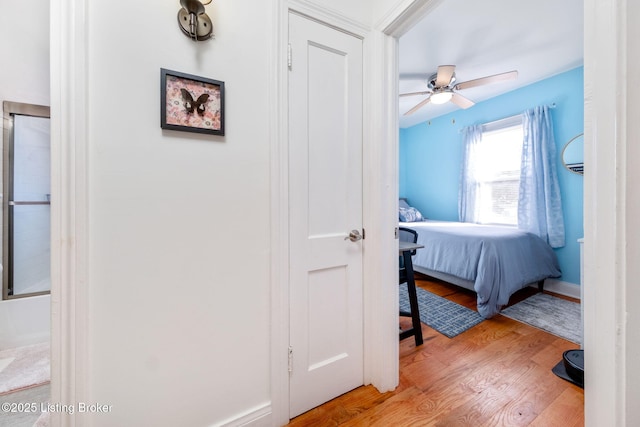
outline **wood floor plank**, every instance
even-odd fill
[[[573,427],[584,426],[584,395],[583,390],[575,386],[569,387],[534,420],[530,425],[534,427],[543,427],[559,425],[569,427]]]
[[[551,343],[549,347],[541,348],[538,353],[531,358],[541,365],[550,366],[554,366],[562,360],[562,355],[564,351],[576,349],[580,347],[576,344],[564,339],[559,338]]]
[[[522,375],[515,381],[507,384],[500,396],[503,405],[495,410],[491,417],[478,424],[487,427],[491,427],[499,425],[510,426],[527,426],[557,398],[567,387],[567,382],[555,376],[547,366],[540,366],[531,360],[534,365],[532,369]]]
[[[426,421],[445,419],[452,413],[469,415],[473,414],[475,419],[478,414],[468,408],[477,408],[473,401],[481,396],[489,414],[493,413],[496,404],[494,401],[505,395],[494,392],[504,390],[511,384],[518,384],[525,373],[537,366],[534,362],[530,361],[529,351],[523,347],[519,336],[513,336],[509,342],[504,342],[503,348],[494,352],[484,353],[480,352],[483,356],[477,358],[477,362],[468,364],[464,361],[459,362],[457,366],[431,384],[426,385],[424,391],[428,398],[433,416]],[[478,425],[482,418],[478,418],[472,425]],[[497,406],[505,405],[499,399]],[[470,410],[460,410],[465,408]]]
[[[395,391],[380,394],[371,386],[361,387],[308,412],[291,421],[290,426],[440,426],[444,427],[457,426],[489,427],[500,426],[582,426],[584,422],[584,394],[582,389],[554,375],[551,370],[561,359],[563,351],[579,347],[573,343],[498,314],[451,339],[422,324],[424,345],[416,347],[412,338],[399,342],[400,366],[400,383]],[[422,277],[416,282],[419,286],[475,310],[475,294],[454,286]],[[533,288],[520,291],[509,303],[518,302],[538,291]],[[400,325],[410,326],[410,320],[400,317]]]
[[[363,386],[332,400],[297,417],[288,424],[291,426],[319,426],[342,425],[360,414],[378,406],[388,399],[394,397],[398,391],[386,393],[380,393],[372,386]]]
[[[416,387],[406,389],[374,408],[353,418],[343,425],[344,427],[355,426],[417,426],[424,425],[425,416],[428,416],[428,408],[423,405],[423,401],[425,397],[424,393]]]

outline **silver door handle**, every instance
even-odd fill
[[[351,242],[355,242],[361,240],[363,238],[359,231],[355,229],[351,231],[348,236],[343,239],[346,240],[350,240]]]

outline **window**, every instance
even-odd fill
[[[473,164],[476,166],[475,175],[477,186],[476,198],[477,222],[485,224],[494,224],[517,225],[517,216],[523,137],[522,121],[521,116],[517,116],[482,126],[482,138],[475,151]]]

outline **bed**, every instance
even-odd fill
[[[424,245],[424,249],[419,249],[413,259],[414,270],[419,272],[477,292],[477,310],[484,318],[489,318],[500,312],[513,293],[531,284],[540,283],[547,278],[559,277],[561,273],[555,252],[546,242],[537,236],[508,226],[495,226],[443,221],[419,220],[413,222],[400,222],[400,226],[415,230],[418,234],[418,243]]]

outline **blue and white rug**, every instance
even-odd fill
[[[577,344],[581,344],[582,334],[582,330],[581,309],[580,304],[543,293],[538,293],[512,306],[505,308],[501,313],[502,315],[527,324],[555,335]]]
[[[446,336],[452,338],[485,320],[475,311],[467,308],[417,287],[418,302],[420,314],[420,318],[422,322]],[[410,308],[406,283],[400,286],[400,310],[409,312]]]

